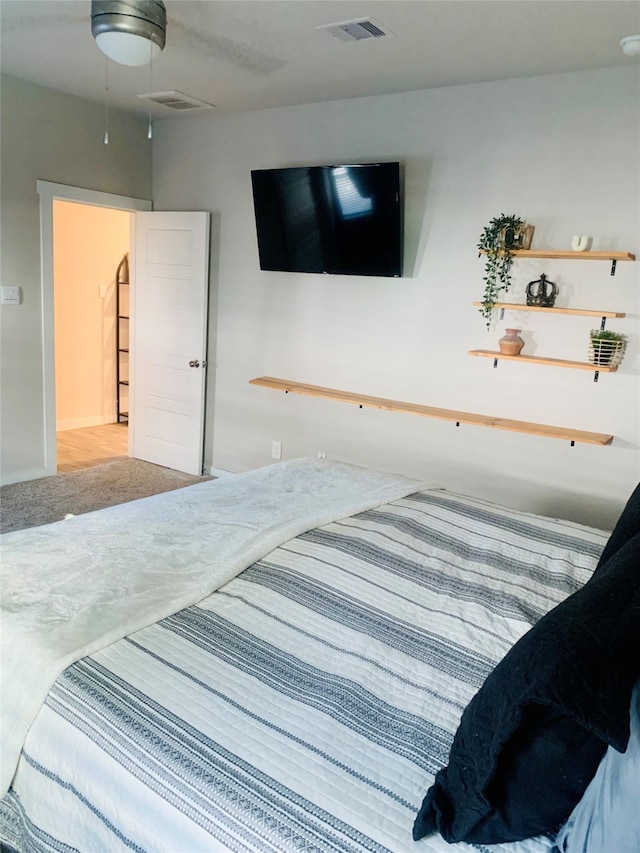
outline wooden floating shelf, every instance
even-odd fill
[[[590,363],[542,357],[522,355],[507,355],[498,351],[480,350],[472,350],[468,352],[469,355],[504,360],[508,360],[532,363],[550,366],[587,370],[592,372],[611,373],[617,371],[617,367],[595,365]]]
[[[521,421],[434,407],[353,393],[325,387],[299,383],[272,377],[264,376],[249,380],[249,384],[267,388],[354,404],[361,408],[367,407],[452,421],[458,425],[462,423],[537,435],[552,438],[603,446],[611,443],[613,439],[612,435],[584,431],[567,428]]]
[[[578,309],[555,307],[530,306],[525,304],[515,303],[496,302],[493,307],[496,309],[502,309],[518,311],[533,311],[560,314],[568,314],[584,316],[588,316],[612,318],[623,318],[627,315],[622,312],[602,311],[587,309]],[[484,304],[481,302],[474,302],[473,305],[479,307]]]
[[[547,250],[520,249],[511,251],[514,257],[529,258],[537,258],[589,260],[630,261],[636,261],[636,256],[629,252],[611,251],[613,252],[599,251],[586,251],[582,252],[570,250],[555,250],[551,249]],[[486,250],[480,250],[481,254],[486,254]]]

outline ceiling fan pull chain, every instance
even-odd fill
[[[109,77],[108,73],[109,69],[109,61],[107,57],[105,57],[105,121],[104,142],[105,146],[109,144]]]
[[[152,39],[149,39],[149,92],[153,94],[153,43]],[[150,141],[153,135],[151,111],[151,103],[149,102],[148,120],[147,137]]]

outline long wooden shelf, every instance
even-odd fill
[[[583,251],[544,249],[522,249],[518,250],[513,250],[512,254],[516,257],[529,258],[538,258],[588,260],[631,261],[636,261],[636,256],[630,252],[610,251]],[[480,250],[481,254],[486,254],[486,250]]]
[[[533,423],[429,406],[358,394],[351,392],[266,376],[250,379],[249,384],[267,388],[354,404],[361,408],[367,407],[452,421],[458,425],[462,423],[542,436],[570,441],[605,446],[612,442],[614,436],[604,434],[542,424]]]
[[[586,316],[613,318],[623,318],[627,315],[623,312],[601,311],[589,309],[577,309],[558,307],[552,307],[532,306],[520,303],[495,302],[493,307],[496,309],[504,309],[516,311],[533,311],[560,314],[568,314]],[[477,301],[472,304],[475,306],[483,306],[482,302]]]
[[[485,357],[504,360],[508,360],[532,363],[556,367],[579,369],[607,373],[617,372],[617,366],[604,366],[596,365],[591,363],[551,358],[522,355],[507,355],[498,351],[482,350],[472,350],[467,353],[473,356]]]

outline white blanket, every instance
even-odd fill
[[[425,487],[424,483],[407,478],[367,470],[340,463],[300,459],[132,502],[45,526],[6,534],[2,537],[1,596],[2,612],[0,694],[2,702],[1,733],[0,797],[9,789],[27,732],[56,678],[69,664],[127,635],[198,602],[285,541],[305,531],[403,497]]]

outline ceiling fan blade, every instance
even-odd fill
[[[2,24],[2,31],[7,34],[22,31],[62,28],[67,28],[71,26],[85,25],[90,27],[90,17],[87,15],[76,15],[72,14],[64,15],[39,15],[30,14],[26,15],[22,15],[18,18],[9,18],[3,17]]]
[[[175,39],[176,49],[183,46],[195,49],[212,57],[221,59],[242,67],[247,70],[259,74],[272,73],[286,66],[287,61],[267,54],[247,44],[228,38],[223,35],[212,35],[197,31],[187,26],[182,21],[169,17],[167,25],[167,48]]]

